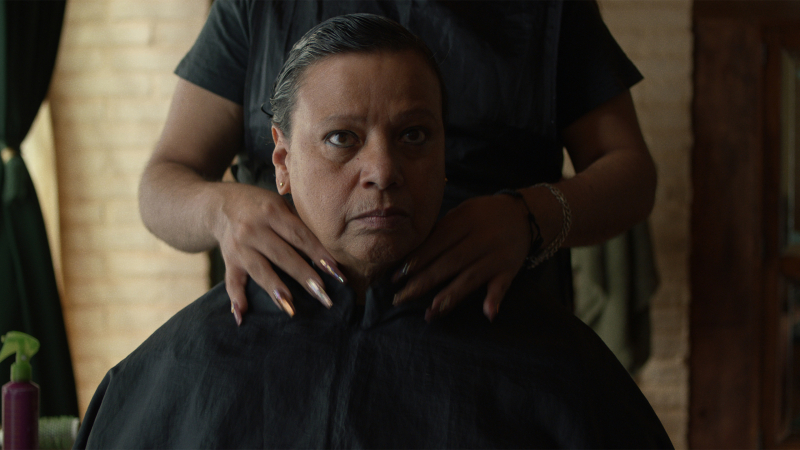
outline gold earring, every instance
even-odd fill
[[[284,186],[284,182],[280,182],[279,186],[282,187]]]

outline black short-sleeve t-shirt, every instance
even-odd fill
[[[275,190],[270,121],[260,107],[271,97],[274,80],[291,48],[310,28],[331,17],[351,13],[372,13],[392,18],[418,36],[432,49],[443,75],[449,111],[445,118],[447,179],[441,211],[442,215],[468,198],[560,179],[563,162],[561,129],[633,85],[643,78],[607,30],[595,1],[522,1],[336,0],[316,1],[216,0],[196,43],[180,63],[175,72],[188,81],[242,105],[244,118],[244,139],[235,173],[237,180]],[[569,252],[563,250],[534,270],[521,272],[549,286],[549,297],[569,306],[572,302],[572,282]]]
[[[442,71],[448,96],[449,113],[445,120],[447,185],[443,210],[447,210],[467,198],[559,179],[563,162],[559,130],[639,81],[642,77],[619,47],[603,23],[595,2],[585,1],[440,2],[436,1],[342,1],[302,2],[231,0],[216,0],[198,40],[176,69],[178,76],[244,106],[244,148],[239,152],[244,180],[268,187],[275,182],[272,174],[270,121],[260,108],[270,98],[273,82],[293,44],[308,30],[328,17],[357,12],[375,13],[395,20],[423,39],[433,51]]]

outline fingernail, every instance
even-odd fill
[[[238,327],[239,326],[240,326],[242,322],[242,316],[237,304],[236,303],[232,301],[231,304],[231,311],[233,314]]]
[[[410,297],[409,290],[407,287],[402,290],[394,295],[393,300],[393,305],[396,306],[408,299]]]
[[[484,307],[484,312],[490,322],[493,322],[494,318],[495,318],[499,311],[499,304],[496,304],[489,308]]]
[[[391,281],[393,282],[397,282],[404,277],[407,276],[410,269],[411,264],[410,262],[406,262],[402,267],[401,269],[396,272],[393,276]]]
[[[330,309],[333,305],[331,300],[319,284],[313,279],[308,279],[307,284],[313,293],[323,304],[326,308]]]
[[[320,264],[326,271],[337,279],[340,283],[344,284],[346,281],[343,275],[338,272],[338,271],[334,269],[335,265],[324,259],[320,259]]]
[[[273,290],[273,294],[275,298],[278,302],[283,310],[291,317],[294,317],[295,311],[291,304],[288,301],[284,295],[278,290]]]
[[[449,295],[445,297],[445,298],[439,305],[439,309],[438,309],[440,313],[444,312],[449,306],[451,301],[451,297]]]

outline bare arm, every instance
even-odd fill
[[[323,266],[335,275],[341,276],[334,260],[281,196],[265,189],[237,183],[222,183],[221,177],[240,147],[243,133],[243,114],[241,106],[184,80],[179,80],[161,139],[145,169],[139,188],[139,205],[143,222],[152,233],[174,247],[184,251],[197,252],[219,246],[226,264],[225,282],[236,320],[240,324],[247,305],[244,290],[248,275],[268,292],[278,306],[290,314],[294,312],[290,293],[273,269],[274,263],[303,285],[325,304],[329,303],[323,291],[321,296],[309,283],[325,286],[319,276],[306,262],[301,253],[318,263],[324,259]]]
[[[215,194],[219,181],[241,145],[243,120],[241,106],[179,78],[162,135],[144,171],[139,188],[139,208],[145,226],[154,234],[175,248],[189,252],[197,252],[211,249],[217,245],[217,241],[211,229],[213,217],[210,210],[219,210],[221,198]]]
[[[564,195],[572,211],[572,228],[563,246],[573,246],[595,244],[620,233],[644,219],[652,209],[656,182],[655,167],[642,137],[630,93],[626,91],[581,118],[563,131],[563,136],[577,173],[575,177],[554,184]],[[409,281],[396,300],[401,302],[421,294],[446,281],[451,280],[434,298],[428,318],[446,313],[471,292],[486,284],[488,291],[484,304],[484,313],[492,320],[511,282],[522,266],[530,244],[531,233],[525,208],[518,200],[507,196],[486,196],[468,200],[452,210],[439,222],[430,237],[410,258]],[[556,238],[563,224],[561,205],[546,187],[531,187],[520,190],[541,228],[545,247]]]
[[[565,145],[575,168],[576,176],[554,185],[563,192],[571,208],[573,217],[571,230],[563,246],[567,247],[591,245],[602,242],[626,230],[647,217],[652,210],[656,185],[656,169],[641,133],[630,93],[626,91],[582,117],[563,131]],[[541,188],[527,188],[523,192],[537,219],[541,216],[540,223],[546,244],[559,233],[562,223],[560,206],[548,190]]]

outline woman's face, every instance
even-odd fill
[[[330,56],[307,68],[301,82],[292,116],[292,133],[289,138],[273,127],[276,148],[273,156],[280,193],[291,193],[300,217],[339,263],[368,276],[375,275],[419,245],[429,233],[437,217],[444,189],[444,135],[439,84],[435,75],[419,55],[411,51],[396,52],[354,53]]]

